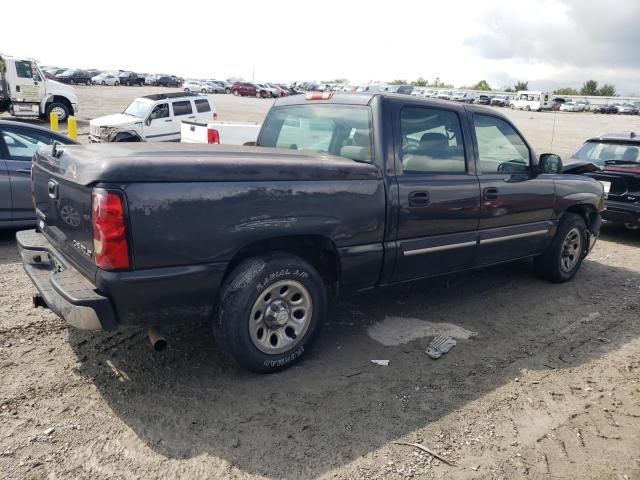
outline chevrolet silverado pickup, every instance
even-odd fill
[[[554,283],[571,280],[598,237],[604,201],[603,184],[586,176],[563,174],[561,158],[549,153],[538,156],[515,126],[501,114],[483,107],[393,94],[339,94],[318,92],[278,99],[264,121],[255,146],[120,143],[43,147],[33,158],[33,195],[38,218],[38,229],[19,232],[17,238],[25,270],[39,291],[36,304],[46,305],[75,328],[109,330],[131,326],[158,326],[190,320],[210,321],[218,345],[242,367],[258,372],[273,372],[290,366],[307,352],[325,316],[327,302],[333,296],[531,257],[538,274]]]

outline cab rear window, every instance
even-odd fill
[[[272,147],[335,155],[350,159],[369,163],[373,161],[373,148],[371,112],[370,108],[365,106],[331,105],[298,105],[294,106],[273,108],[263,126],[259,144],[265,147]]]

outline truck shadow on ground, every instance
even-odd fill
[[[640,247],[640,229],[636,230],[629,230],[624,225],[617,223],[604,222],[602,226],[600,238],[602,240],[608,241],[633,247]]]
[[[162,354],[151,351],[143,332],[125,331],[114,334],[89,334],[70,329],[70,342],[81,362],[80,372],[91,379],[113,411],[149,448],[169,459],[186,459],[205,453],[221,458],[243,471],[273,478],[312,478],[347,463],[401,437],[413,438],[411,434],[515,378],[522,369],[570,368],[613,351],[640,334],[638,322],[640,274],[587,260],[575,281],[555,286],[535,278],[527,261],[463,275],[441,278],[349,297],[335,306],[316,346],[300,365],[271,376],[254,375],[234,367],[217,352],[208,326],[186,326],[167,332],[171,347]],[[430,337],[395,347],[385,347],[368,337],[365,329],[389,315],[452,323],[478,333],[469,340],[463,340],[444,358],[434,362],[423,353]],[[371,364],[370,359],[390,359],[388,368]]]

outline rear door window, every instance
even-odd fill
[[[438,173],[465,174],[466,170],[465,154],[460,119],[455,112],[439,109],[416,107],[406,107],[401,110],[400,121],[400,129],[402,140],[402,155],[403,173],[412,174]]]
[[[173,102],[173,106],[174,116],[189,115],[193,113],[192,104],[188,99],[184,101],[179,101]]]
[[[199,99],[195,100],[195,105],[198,113],[202,113],[209,112],[211,111],[211,107],[209,101],[206,99]]]
[[[260,139],[260,146],[297,150],[334,155],[358,161],[373,162],[371,111],[369,107],[359,106],[315,105],[304,105],[278,108],[272,109],[263,127]]]

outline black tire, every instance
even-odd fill
[[[120,84],[120,82],[116,80],[114,83],[114,86],[119,86]]]
[[[70,114],[70,110],[64,103],[56,102],[51,103],[47,104],[45,112],[46,112],[46,119],[50,118],[51,112],[55,110],[58,114],[58,121],[63,122],[67,120]]]
[[[90,79],[86,81],[86,85],[89,86],[93,85],[92,84],[92,83]]]
[[[579,215],[573,213],[567,212],[561,218],[555,235],[546,251],[541,255],[535,258],[534,262],[534,266],[538,274],[547,280],[556,283],[561,283],[571,280],[575,275],[579,269],[584,258],[587,247],[588,239],[586,225],[584,219]],[[575,259],[569,254],[572,264],[570,268],[566,268],[563,264],[563,259],[566,260],[567,256],[563,255],[565,248],[565,243],[568,239],[570,234],[574,234],[576,231],[579,235],[580,245],[574,253]],[[569,248],[566,252],[570,252]]]
[[[257,373],[272,373],[285,369],[297,362],[307,352],[315,338],[319,327],[325,316],[327,299],[325,287],[321,277],[314,267],[304,260],[296,256],[283,253],[274,253],[249,259],[239,264],[226,279],[221,289],[213,319],[213,328],[216,341],[220,348],[241,367]],[[292,289],[297,285],[303,287],[311,300],[309,309],[310,319],[297,339],[288,326],[296,314],[296,308],[287,303],[288,323],[272,331],[266,326],[267,312],[280,298],[276,292],[271,303],[263,307],[262,312],[254,310],[261,298],[268,299],[273,292],[268,289],[277,284],[281,285],[291,281]],[[269,353],[258,348],[259,341],[252,339],[251,328],[257,328],[256,337],[261,337],[260,328],[255,326],[253,318],[261,318],[264,338],[263,349],[269,349],[275,335],[276,345],[270,348],[274,349],[281,339],[295,342],[289,347],[284,344],[285,351]],[[276,286],[276,291],[282,292],[282,288]]]
[[[231,89],[230,88],[226,88],[225,91],[227,94],[231,93]]]
[[[239,96],[240,94],[239,90],[234,90],[233,93],[234,96]]]
[[[184,92],[188,94],[189,92],[190,94],[190,89],[188,88],[184,88]]]
[[[206,94],[207,93],[207,89],[203,88],[202,90],[201,88],[201,93],[204,94]]]
[[[73,79],[69,79],[69,83],[70,85],[74,85],[75,83]]]

